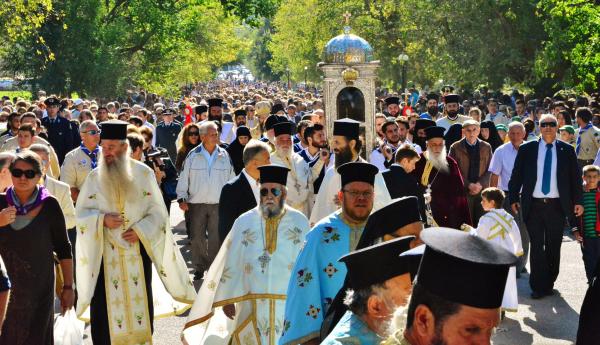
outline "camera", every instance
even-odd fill
[[[157,147],[159,148],[155,148],[147,153],[146,152],[146,157],[145,164],[149,166],[151,169],[155,169],[155,164],[159,164],[158,165],[159,170],[164,171],[165,167],[164,163],[162,161],[163,158],[168,158],[169,156],[167,150],[163,148]]]

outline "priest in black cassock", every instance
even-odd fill
[[[411,173],[417,180],[423,193],[430,196],[430,204],[432,220],[428,219],[429,226],[440,226],[459,229],[462,224],[472,224],[468,208],[463,179],[456,161],[447,155],[443,137],[445,129],[442,127],[435,126],[425,129],[427,138],[426,142],[427,150],[422,154],[420,159],[415,166],[415,170]]]

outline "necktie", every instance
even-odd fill
[[[547,149],[546,152],[544,162],[543,178],[542,183],[542,188],[541,188],[544,195],[545,195],[549,194],[550,190],[551,175],[552,157],[552,151],[553,145],[551,144],[546,144]]]

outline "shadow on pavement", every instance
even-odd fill
[[[520,296],[521,304],[530,306],[530,310],[535,314],[535,320],[531,318],[524,318],[523,323],[534,330],[540,335],[545,338],[554,339],[560,339],[570,341],[575,341],[578,324],[578,314],[565,300],[555,288],[554,295],[538,300],[531,299],[528,295]]]
[[[501,323],[497,329],[492,339],[492,343],[495,345],[528,345],[533,343],[533,334],[523,331],[520,323],[516,320],[510,318],[511,313],[507,313],[506,317]]]

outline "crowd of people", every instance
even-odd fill
[[[176,101],[141,91],[130,92],[126,99],[64,99],[41,92],[32,100],[2,98],[0,106],[0,228],[0,254],[3,260],[0,281],[0,344],[47,344],[53,341],[54,299],[60,300],[61,314],[74,307],[78,316],[90,322],[93,344],[151,344],[154,318],[179,314],[191,308],[181,339],[186,344],[413,344],[488,344],[494,328],[518,309],[517,279],[528,279],[533,300],[555,295],[563,235],[568,232],[580,243],[589,288],[581,314],[578,344],[592,344],[600,334],[595,326],[600,293],[596,280],[600,269],[600,197],[600,94],[538,98],[514,91],[510,94],[485,90],[461,94],[448,85],[437,92],[412,89],[400,94],[377,90],[374,143],[365,146],[364,123],[338,116],[324,106],[318,90],[288,90],[277,84],[212,82],[188,85]],[[183,212],[192,263],[187,264],[174,238],[169,220],[171,207],[179,207]]]

